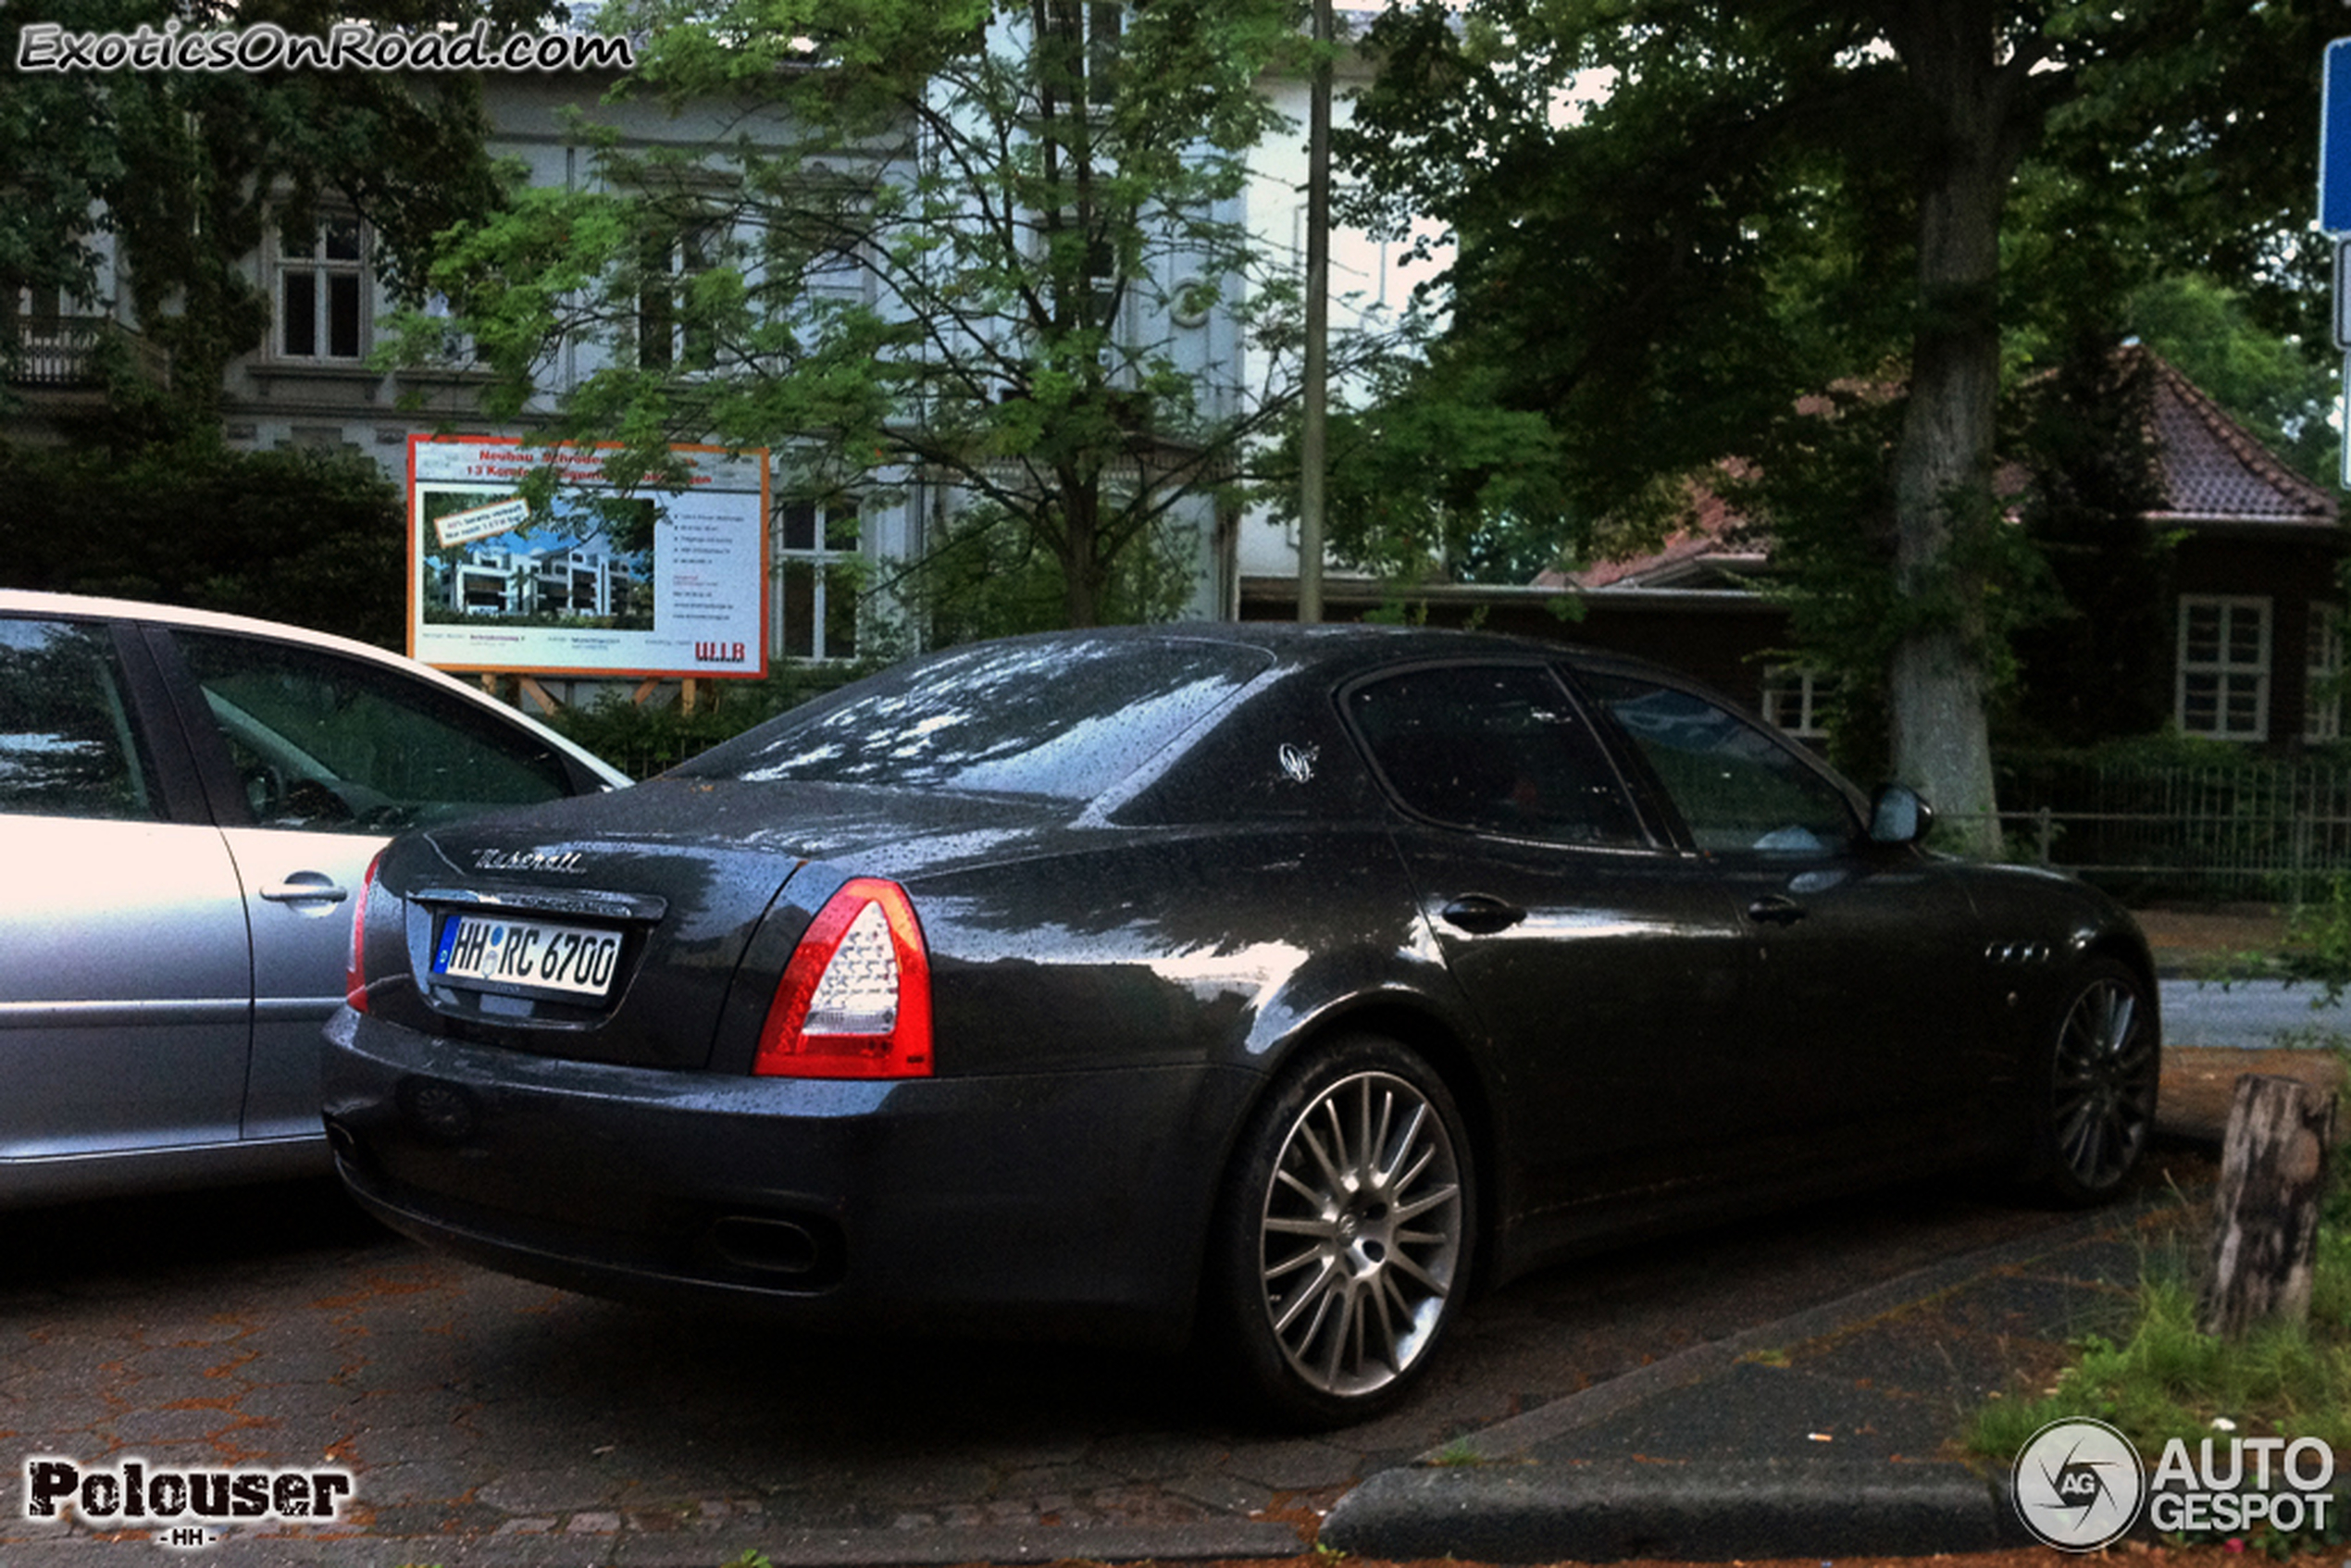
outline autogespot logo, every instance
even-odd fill
[[[2135,1524],[2146,1498],[2146,1481],[2136,1450],[2120,1431],[2104,1423],[2084,1418],[2054,1422],[2038,1431],[2019,1452],[2012,1472],[2012,1497],[2021,1521],[2036,1538],[2058,1549],[2080,1552],[2099,1549],[2123,1536]]]

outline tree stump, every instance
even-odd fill
[[[2307,1323],[2311,1293],[2318,1225],[2327,1156],[2335,1134],[2334,1095],[2291,1077],[2247,1074],[2238,1077],[2227,1126],[2216,1205],[2211,1263],[2199,1306],[2198,1325],[2204,1333],[2233,1337],[2264,1321]]]

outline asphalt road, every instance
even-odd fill
[[[2312,1006],[2320,994],[2317,986],[2264,980],[2222,984],[2184,979],[2160,981],[2160,1002],[2166,1044],[2258,1049],[2307,1039],[2315,1030],[2351,1036],[2351,999],[2322,1009]]]
[[[443,1258],[372,1227],[320,1185],[0,1215],[0,1564],[156,1562],[146,1537],[109,1544],[23,1518],[25,1463],[37,1455],[120,1466],[341,1467],[353,1475],[356,1501],[332,1525],[282,1526],[305,1539],[231,1538],[189,1562],[721,1563],[753,1547],[780,1562],[960,1562],[977,1558],[1279,1555],[1349,1487],[1457,1437],[1689,1347],[1730,1337],[1947,1258],[2055,1226],[2062,1218],[1946,1184],[1885,1193],[1605,1255],[1522,1282],[1475,1303],[1425,1394],[1384,1420],[1322,1438],[1282,1437],[1238,1426],[1185,1362],[1058,1348],[807,1341],[733,1322],[670,1316],[523,1284]]]

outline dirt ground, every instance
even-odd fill
[[[2166,1049],[2159,1092],[2158,1123],[2164,1131],[2218,1141],[2223,1135],[2238,1076],[2247,1074],[2289,1076],[2325,1089],[2340,1089],[2344,1076],[2343,1064],[2330,1052],[2286,1049],[2259,1051],[2190,1047]],[[2351,1127],[2345,1127],[2338,1136],[2351,1136]]]
[[[2170,958],[2188,966],[2247,953],[2274,953],[2284,946],[2289,921],[2283,906],[2259,903],[2227,903],[2208,905],[2158,905],[2133,911],[2160,964]]]

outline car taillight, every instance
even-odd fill
[[[790,960],[766,1015],[753,1069],[755,1075],[836,1078],[894,1078],[929,1076],[932,1071],[930,990],[927,948],[911,902],[902,887],[883,879],[859,877],[845,883],[818,912]]]
[[[354,903],[346,973],[346,1002],[355,1012],[367,1012],[364,959],[369,898],[377,880],[382,852],[379,851],[368,864]]]

